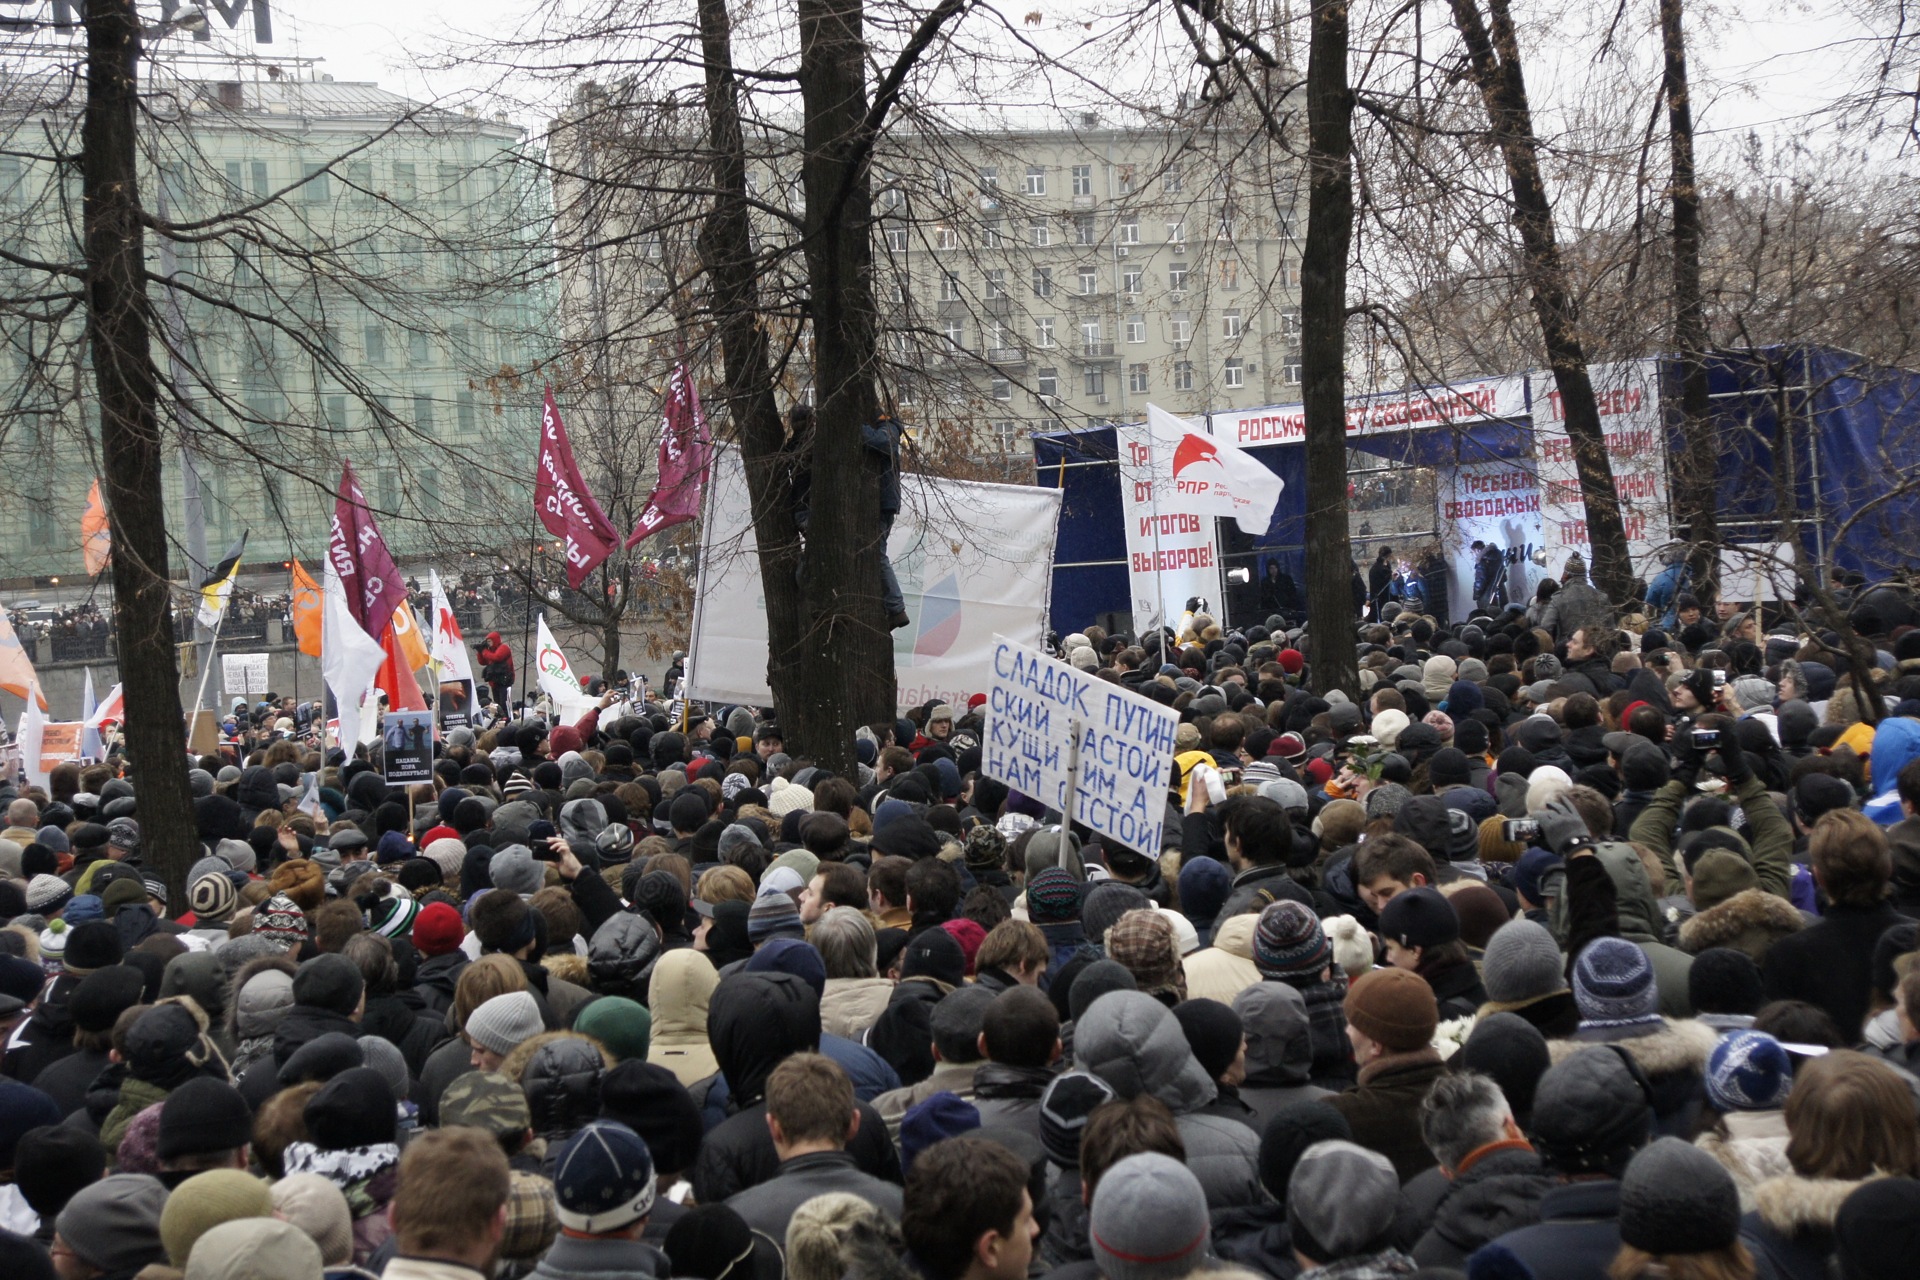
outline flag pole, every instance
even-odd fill
[[[204,695],[208,679],[210,675],[220,633],[227,610],[223,609],[214,626],[208,643],[206,662],[202,669],[200,681],[192,709],[195,714],[203,708]]]

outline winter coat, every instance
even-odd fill
[[[1427,981],[1436,999],[1440,1021],[1473,1016],[1488,998],[1478,971],[1470,960],[1462,960],[1455,963],[1441,966],[1429,972],[1423,970],[1420,975]]]
[[[1043,989],[1049,990],[1064,966],[1088,945],[1083,926],[1078,920],[1043,924],[1038,926],[1046,939],[1049,950],[1048,968],[1043,978]]]
[[[1214,932],[1212,945],[1185,957],[1183,961],[1189,998],[1205,998],[1231,1005],[1235,995],[1261,981],[1261,976],[1252,959],[1252,941],[1258,921],[1258,915],[1248,914],[1220,919]]]
[[[1039,1136],[1038,1101],[1055,1074],[1052,1069],[1014,1066],[988,1061],[979,1064],[973,1078],[973,1103],[979,1114],[982,1127],[1004,1126],[1030,1132],[1037,1140]]]
[[[903,1084],[914,1084],[926,1079],[935,1067],[931,1046],[931,1012],[952,988],[932,978],[916,977],[901,980],[890,994],[887,1006],[873,1024],[865,1041],[897,1072]]]
[[[781,1165],[767,1127],[764,1101],[740,1109],[704,1137],[690,1178],[697,1204],[715,1204],[775,1177]],[[869,1103],[855,1101],[861,1123],[846,1152],[863,1173],[897,1184],[903,1180],[898,1155],[882,1119]]]
[[[1729,947],[1742,951],[1759,964],[1773,943],[1800,931],[1807,921],[1786,899],[1757,888],[1744,890],[1703,911],[1697,912],[1679,925],[1678,944],[1681,950],[1694,955],[1714,947]]]
[[[1692,1016],[1687,984],[1693,957],[1662,942],[1662,919],[1646,868],[1631,845],[1615,841],[1603,841],[1595,846],[1595,857],[1574,859],[1566,869],[1564,890],[1553,902],[1552,931],[1569,953],[1575,955],[1597,936],[1619,936],[1642,947],[1654,971],[1662,1015],[1677,1018]]]
[[[781,1163],[775,1177],[734,1194],[727,1202],[752,1229],[785,1242],[789,1222],[800,1206],[817,1196],[836,1193],[851,1194],[873,1205],[897,1222],[902,1212],[902,1187],[861,1172],[852,1157],[842,1150],[800,1155]]]
[[[672,1274],[672,1266],[664,1253],[653,1245],[637,1240],[592,1239],[568,1236],[564,1233],[557,1237],[530,1274],[534,1280],[656,1280]]]
[[[1319,910],[1313,893],[1293,879],[1287,866],[1281,863],[1253,865],[1234,877],[1228,896],[1215,921],[1225,921],[1242,914],[1251,913],[1256,914],[1274,901],[1290,899]]]
[[[1322,1101],[1344,1115],[1352,1129],[1355,1142],[1388,1157],[1402,1183],[1436,1163],[1421,1135],[1418,1117],[1420,1103],[1431,1084],[1445,1072],[1437,1051],[1427,1048],[1407,1053],[1389,1054],[1361,1066],[1356,1085]]]
[[[1513,1013],[1537,1029],[1549,1040],[1571,1036],[1579,1024],[1580,1014],[1571,991],[1564,989],[1547,995],[1518,1002],[1485,1002],[1476,1013],[1482,1017],[1501,1012]]]
[[[1761,965],[1767,999],[1800,999],[1824,1009],[1833,1019],[1844,1045],[1859,1042],[1872,988],[1872,961],[1877,942],[1890,927],[1912,923],[1884,902],[1871,907],[1832,905],[1820,921],[1774,943],[1767,951]]]
[[[464,953],[457,950],[423,960],[416,972],[413,989],[422,999],[424,1008],[428,1011],[443,1014],[452,1007],[458,980],[470,962]]]
[[[1620,1247],[1619,1218],[1620,1182],[1609,1179],[1577,1182],[1554,1187],[1537,1202],[1538,1222],[1507,1233],[1471,1254],[1466,1267],[1469,1280],[1593,1280],[1605,1276]]]
[[[16,1080],[30,1082],[51,1063],[74,1052],[73,1037],[75,1025],[67,1002],[82,978],[63,972],[42,989],[39,1001],[30,1017],[8,1039],[4,1060],[4,1074]]]
[[[974,1094],[974,1078],[980,1064],[976,1062],[964,1063],[937,1062],[933,1070],[924,1080],[888,1091],[872,1099],[874,1108],[886,1122],[891,1137],[898,1143],[903,1119],[911,1108],[941,1092],[950,1092],[965,1101],[971,1101]]]
[[[826,980],[821,1002],[821,1024],[824,1033],[861,1041],[886,1009],[896,984],[884,977],[869,978],[830,978]]]
[[[711,995],[718,984],[718,974],[703,952],[681,950],[663,954],[654,966],[647,999],[652,1018],[648,1062],[668,1068],[683,1085],[691,1086],[720,1070],[706,1032]]]
[[[1537,624],[1563,645],[1576,631],[1587,630],[1590,639],[1615,630],[1613,607],[1604,594],[1583,579],[1576,578],[1563,584],[1543,610]]]
[[[1283,1204],[1270,1203],[1219,1211],[1210,1214],[1213,1253],[1220,1261],[1248,1269],[1256,1275],[1269,1277],[1273,1280],[1290,1280],[1301,1272],[1293,1253],[1286,1209]]]
[[[1769,1178],[1788,1176],[1793,1172],[1786,1155],[1789,1136],[1782,1109],[1752,1112],[1738,1111],[1721,1116],[1721,1126],[1701,1134],[1694,1144],[1714,1157],[1732,1176],[1739,1191],[1743,1213],[1757,1208],[1757,1187]]]
[[[1749,775],[1738,787],[1733,798],[1746,817],[1746,833],[1732,832],[1741,852],[1753,868],[1761,888],[1786,900],[1789,895],[1793,872],[1792,854],[1794,841],[1792,829],[1758,777]],[[1681,807],[1694,791],[1685,781],[1675,779],[1660,787],[1630,829],[1627,839],[1650,847],[1665,864],[1670,864]]]
[[[1230,1005],[1242,1019],[1245,1041],[1245,1078],[1239,1089],[1239,1098],[1254,1114],[1252,1126],[1262,1134],[1272,1115],[1285,1106],[1329,1096],[1330,1092],[1311,1083],[1313,1045],[1310,1026],[1303,1022],[1285,984],[1276,983],[1249,989]]]
[[[417,1077],[434,1049],[447,1038],[443,1017],[420,1014],[397,995],[369,997],[360,1024],[361,1033],[386,1039],[401,1051],[410,1072]]]
[[[1554,1177],[1545,1171],[1540,1156],[1524,1143],[1498,1143],[1466,1157],[1434,1209],[1430,1226],[1411,1252],[1423,1267],[1461,1267],[1474,1251],[1499,1236],[1537,1222],[1539,1202],[1557,1185]]]
[[[1760,1274],[1767,1275],[1769,1266],[1774,1280],[1827,1280],[1834,1249],[1834,1226],[1842,1204],[1865,1182],[1787,1175],[1763,1180],[1754,1190],[1755,1208],[1742,1217],[1741,1238],[1753,1254]]]
[[[1696,1131],[1701,1109],[1705,1105],[1704,1074],[1707,1060],[1720,1038],[1713,1028],[1694,1020],[1662,1019],[1661,1025],[1647,1034],[1621,1037],[1617,1028],[1605,1035],[1582,1033],[1582,1038],[1548,1041],[1549,1058],[1556,1063],[1605,1042],[1627,1052],[1647,1075],[1652,1091],[1656,1136],[1691,1137]]]
[[[1145,993],[1123,991],[1105,995],[1088,1008],[1075,1027],[1076,1065],[1106,1081],[1123,1099],[1149,1093],[1173,1111],[1186,1148],[1187,1164],[1202,1184],[1210,1210],[1261,1203],[1265,1196],[1258,1179],[1259,1137],[1243,1122],[1198,1113],[1216,1100],[1219,1091],[1194,1056],[1170,1009]]]
[[[127,1076],[121,1083],[117,1101],[102,1123],[99,1135],[102,1146],[111,1154],[115,1152],[133,1119],[145,1108],[165,1101],[171,1091],[152,1083]]]
[[[68,1114],[84,1106],[89,1086],[110,1064],[108,1051],[77,1051],[52,1062],[29,1082],[52,1098],[63,1114]]]

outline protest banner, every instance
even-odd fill
[[[386,712],[382,722],[382,759],[386,781],[392,786],[432,781],[435,731],[432,712],[424,709]]]
[[[270,689],[269,654],[263,653],[239,653],[222,655],[222,680],[226,695],[255,696],[264,695]]]
[[[49,774],[57,765],[81,759],[83,722],[79,721],[49,722],[43,726],[39,752],[39,772]]]
[[[1172,709],[1104,681],[1013,640],[995,636],[981,771],[1104,835],[1153,858],[1159,855],[1179,717]]]

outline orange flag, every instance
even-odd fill
[[[416,671],[430,664],[431,657],[409,602],[403,598],[393,615],[391,629],[408,671]]]
[[[391,624],[383,631],[382,644],[386,657],[382,662],[375,680],[376,686],[388,695],[388,710],[426,710],[426,705],[412,668],[407,666],[403,648],[396,635],[396,626]]]
[[[31,662],[24,650],[4,609],[0,609],[0,689],[26,699],[31,688],[36,698],[39,709],[44,712],[47,708],[47,700],[41,691]]]
[[[104,504],[99,480],[95,478],[90,489],[81,522],[82,547],[85,569],[90,577],[99,575],[108,565],[111,547],[111,537],[108,518]]]
[[[292,590],[291,595],[291,614],[300,652],[312,657],[320,658],[324,599],[322,590],[298,561],[291,561]]]

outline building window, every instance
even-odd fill
[[[1243,360],[1238,357],[1230,357],[1225,362],[1224,369],[1225,385],[1230,388],[1242,388],[1245,384],[1245,368]]]
[[[1183,261],[1169,264],[1168,273],[1168,288],[1176,292],[1185,290],[1188,286],[1189,268]]]
[[[1280,311],[1281,333],[1284,338],[1295,338],[1301,333],[1301,315],[1298,309],[1291,308]]]
[[[1052,271],[1051,267],[1033,267],[1032,272],[1032,287],[1035,297],[1051,297],[1053,290]]]
[[[906,201],[903,193],[898,187],[890,187],[882,191],[880,199],[880,204],[883,210],[892,211],[900,209]]]
[[[1139,243],[1139,222],[1137,217],[1131,215],[1119,222],[1117,231],[1119,243],[1123,245],[1134,245]]]
[[[1229,258],[1222,258],[1219,263],[1219,275],[1222,288],[1228,290],[1237,290],[1240,286],[1240,265],[1237,259]]]
[[[1130,393],[1139,394],[1147,393],[1150,389],[1149,366],[1144,363],[1133,363],[1128,365],[1128,389]]]
[[[302,193],[305,204],[325,204],[331,202],[330,173],[326,165],[306,164],[304,168],[305,182]]]
[[[896,332],[891,335],[892,345],[896,356],[904,359],[909,353],[910,348],[909,341],[909,335],[904,332]]]
[[[476,411],[474,393],[469,390],[463,390],[456,393],[456,425],[461,434],[472,434],[476,428]]]
[[[1185,346],[1190,340],[1192,328],[1190,313],[1184,312],[1176,312],[1171,314],[1169,321],[1170,341],[1175,345]]]
[[[1183,187],[1182,175],[1178,168],[1168,168],[1162,175],[1162,191],[1170,194],[1182,192]]]
[[[1143,269],[1135,267],[1129,267],[1122,271],[1122,291],[1129,295],[1138,295],[1142,292],[1143,282]]]
[[[986,283],[986,297],[991,298],[1003,298],[1007,296],[1006,283],[1006,273],[1004,269],[997,268],[988,270],[985,275]]]
[[[1018,422],[1013,420],[998,420],[992,423],[992,428],[999,451],[1004,454],[1014,452],[1018,449],[1020,432]]]
[[[936,194],[945,197],[950,197],[952,193],[952,174],[943,167],[935,170],[934,179],[934,187]]]
[[[1091,295],[1097,292],[1097,271],[1090,267],[1082,267],[1077,270],[1079,289],[1080,295]]]
[[[271,193],[268,163],[254,160],[251,164],[252,187],[254,196],[265,197]],[[413,166],[396,166],[396,172],[403,167],[411,173]]]
[[[939,292],[940,300],[949,302],[960,300],[961,292],[957,275],[951,272],[941,272],[940,277],[940,288]]]
[[[891,301],[896,304],[905,304],[908,299],[908,290],[904,281],[895,279],[890,285]]]
[[[912,406],[916,400],[916,394],[912,383],[903,379],[897,387],[896,396],[897,403],[901,406]]]
[[[908,231],[904,228],[888,228],[886,234],[887,249],[891,252],[902,253],[907,251],[909,246]]]
[[[1125,341],[1129,343],[1144,343],[1146,339],[1146,321],[1144,315],[1128,315],[1125,324]]]
[[[1116,185],[1119,194],[1124,195],[1132,194],[1135,188],[1135,167],[1131,165],[1120,165],[1116,171]]]
[[[1191,391],[1193,387],[1193,365],[1191,361],[1175,361],[1173,368],[1173,386],[1176,391]]]
[[[1230,340],[1238,339],[1243,333],[1241,312],[1236,309],[1224,311],[1222,318],[1223,338]]]
[[[1033,320],[1035,345],[1039,347],[1054,347],[1055,321],[1053,317],[1037,317]]]
[[[1233,216],[1230,208],[1223,208],[1218,221],[1216,236],[1218,240],[1231,242],[1234,238],[1233,227]]]
[[[364,341],[367,361],[376,366],[384,366],[387,358],[387,349],[384,328],[377,324],[368,324],[364,330]]]
[[[1072,195],[1077,196],[1089,196],[1093,195],[1092,184],[1092,165],[1074,165],[1071,170],[1072,184]]]
[[[982,239],[983,247],[990,248],[1001,248],[1004,242],[1003,219],[997,215],[983,219],[982,230]]]
[[[946,341],[952,348],[964,348],[964,320],[957,318],[948,318],[943,323],[943,330]]]
[[[1057,369],[1052,367],[1044,367],[1037,370],[1036,383],[1036,393],[1043,397],[1050,397],[1058,395],[1058,376]]]
[[[1090,367],[1084,371],[1084,390],[1086,395],[1090,397],[1105,397],[1104,370],[1098,367]]]
[[[414,394],[413,399],[413,414],[415,428],[424,434],[430,434],[434,431],[435,419],[434,406],[432,396],[425,394]]]
[[[1044,166],[1029,165],[1026,170],[1024,186],[1024,193],[1029,196],[1044,196],[1046,192],[1046,170]]]
[[[1007,347],[1006,336],[1006,326],[998,319],[989,319],[982,322],[982,347],[993,353],[1003,353]]]
[[[1102,345],[1102,322],[1098,319],[1088,319],[1080,322],[1080,329],[1083,343],[1091,352]]]
[[[1301,365],[1297,357],[1292,357],[1281,364],[1281,379],[1283,383],[1290,385],[1297,385],[1301,380]]]
[[[1044,217],[1034,217],[1029,219],[1029,238],[1032,245],[1038,247],[1043,247],[1049,245],[1051,241],[1049,221]]]
[[[941,223],[936,227],[936,248],[940,250],[955,250],[958,246],[958,237],[956,232],[950,224]]]
[[[992,379],[992,398],[997,401],[1010,401],[1012,397],[1012,386],[1011,379],[997,377]]]
[[[1073,219],[1074,243],[1080,245],[1093,245],[1096,241],[1096,233],[1095,220],[1093,214],[1076,214]]]
[[[978,172],[978,180],[980,189],[984,192],[997,192],[998,186],[998,175],[997,166],[982,166]]]
[[[1184,225],[1183,221],[1170,221],[1165,224],[1166,230],[1166,242],[1171,245],[1185,245]]]

